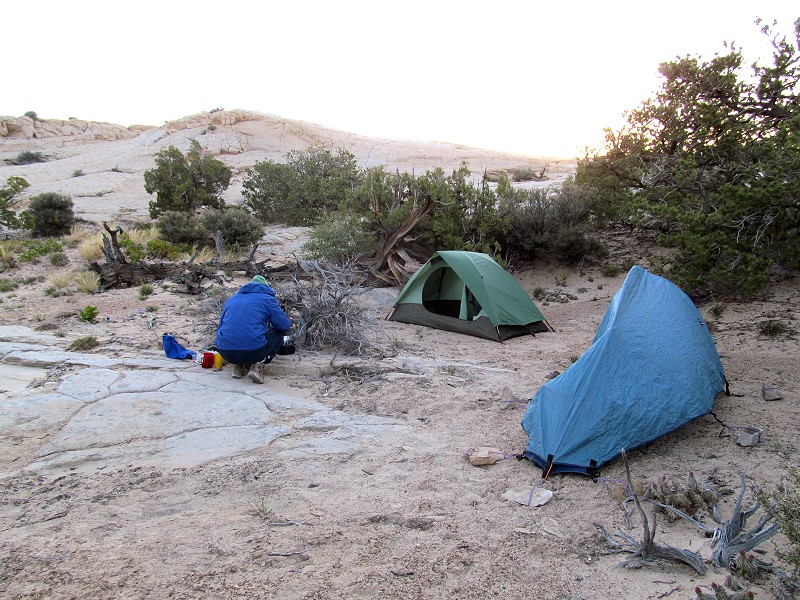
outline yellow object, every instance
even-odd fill
[[[217,352],[214,352],[214,368],[219,370],[223,368],[223,359],[221,355]]]

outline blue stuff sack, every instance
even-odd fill
[[[169,334],[164,334],[162,337],[162,343],[165,353],[168,358],[179,359],[193,359],[196,353],[185,348],[175,339],[175,337]]]

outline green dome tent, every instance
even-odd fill
[[[502,341],[517,336],[550,330],[541,313],[516,280],[487,254],[462,251],[439,251],[409,279],[399,295],[389,320],[422,325],[475,336],[496,341]]]

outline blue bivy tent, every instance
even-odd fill
[[[689,297],[672,283],[635,265],[610,304],[588,350],[564,372],[542,386],[530,402],[521,424],[529,439],[523,454],[547,473],[574,472],[595,476],[599,467],[618,456],[621,449],[629,450],[647,443],[711,411],[717,396],[727,388],[724,371],[713,340],[701,315]]]

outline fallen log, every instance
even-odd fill
[[[90,267],[101,276],[100,288],[104,290],[139,286],[145,283],[164,280],[183,271],[185,266],[180,264],[164,263],[142,263],[114,262],[101,265],[94,261]]]
[[[268,266],[265,261],[258,263],[239,261],[210,266],[187,263],[153,263],[145,262],[131,263],[127,262],[108,262],[102,265],[96,262],[91,265],[92,270],[101,276],[100,287],[104,290],[139,286],[145,283],[168,280],[186,286],[186,294],[199,294],[204,280],[212,280],[222,285],[223,279],[220,273],[243,272],[248,278],[258,274],[274,277],[278,274],[282,277],[291,275],[292,265]]]

